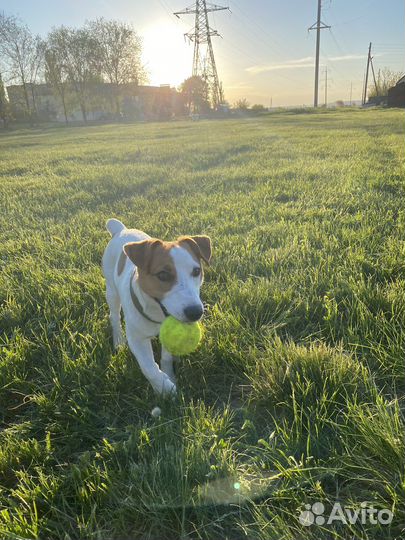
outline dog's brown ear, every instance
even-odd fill
[[[151,262],[153,255],[154,251],[158,246],[163,244],[161,240],[153,239],[148,239],[143,241],[135,242],[131,242],[124,245],[123,249],[125,253],[132,262],[140,269],[144,270],[149,271]]]
[[[203,236],[183,236],[178,239],[178,243],[180,244],[184,242],[190,249],[195,255],[199,259],[203,259],[209,266],[210,262],[212,253],[211,244],[211,239],[207,236],[201,235]]]

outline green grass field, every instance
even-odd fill
[[[398,110],[350,111],[309,114],[280,114],[236,120],[18,130],[0,135],[0,329],[0,539],[211,540],[404,539],[405,515],[405,440],[404,435],[405,351],[405,116]],[[104,221],[113,216],[163,239],[173,239],[182,234],[209,234],[213,240],[214,260],[207,272],[202,298],[208,304],[205,341],[199,351],[177,363],[178,395],[174,402],[156,397],[126,347],[113,352],[100,260],[108,238]],[[394,515],[391,524],[363,522],[303,526],[297,518],[307,503],[323,502],[326,517],[335,502],[354,511],[365,501],[376,509],[389,509]],[[156,404],[163,409],[159,420],[149,414]]]

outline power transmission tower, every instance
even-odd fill
[[[319,78],[319,66],[320,44],[320,31],[323,29],[327,29],[332,27],[325,24],[321,21],[321,14],[322,4],[321,0],[318,0],[318,5],[317,22],[312,25],[308,30],[317,30],[316,43],[315,73],[314,101],[314,108],[318,107],[318,100]]]
[[[195,4],[173,14],[179,18],[183,15],[195,14],[195,24],[194,29],[184,35],[192,42],[194,42],[194,49],[192,75],[199,76],[207,83],[209,98],[213,107],[217,108],[224,100],[223,90],[218,75],[211,38],[213,36],[220,36],[220,34],[209,26],[208,13],[218,11],[227,10],[230,8],[208,3],[204,0],[196,0]]]

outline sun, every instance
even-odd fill
[[[142,33],[143,45],[143,52],[142,56],[149,80],[149,84],[153,85],[168,84],[172,86],[179,86],[185,79],[191,75],[193,46],[184,40],[184,31],[181,25],[173,22],[169,24],[163,21],[158,21],[152,25],[145,28]]]

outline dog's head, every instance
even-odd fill
[[[173,242],[166,242],[156,239],[150,239],[138,242],[132,242],[125,245],[124,250],[129,259],[137,266],[139,284],[144,292],[161,303],[168,313],[183,322],[197,321],[202,317],[204,310],[199,294],[201,285],[203,281],[203,273],[202,262],[209,264],[211,257],[211,239],[206,236],[184,236]]]

